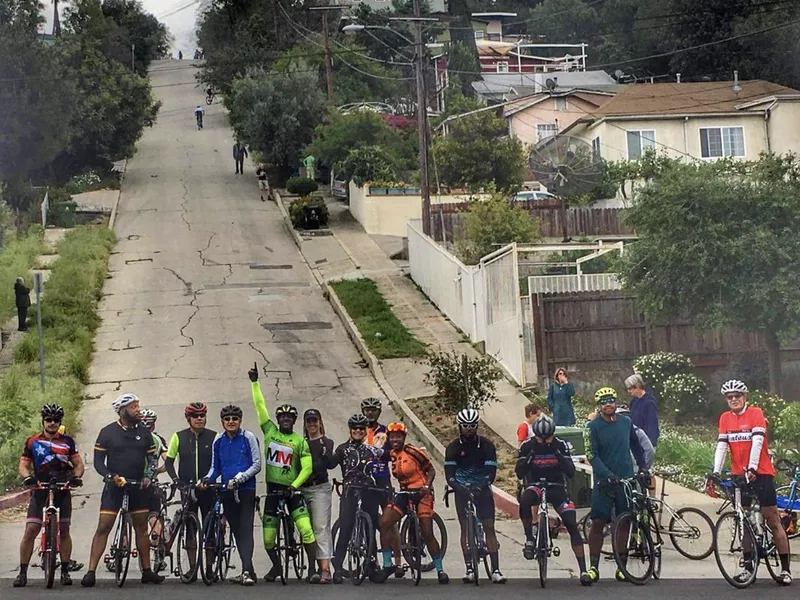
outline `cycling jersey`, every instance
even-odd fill
[[[157,462],[156,445],[153,437],[149,430],[141,423],[137,423],[132,426],[124,427],[118,421],[108,425],[101,430],[96,441],[94,449],[94,469],[102,476],[111,475],[118,475],[126,479],[135,480],[152,477]]]
[[[254,405],[264,437],[266,482],[299,488],[311,476],[313,469],[313,463],[308,443],[302,435],[295,433],[283,433],[278,426],[269,416],[265,401],[258,382],[252,382],[252,392]]]
[[[64,482],[69,476],[73,468],[72,459],[78,456],[78,454],[74,440],[69,436],[57,434],[51,438],[43,431],[30,437],[25,443],[22,453],[22,461],[32,463],[35,476],[41,481],[49,481],[54,478]]]
[[[342,479],[345,484],[375,485],[373,475],[379,460],[379,450],[365,443],[349,440],[337,447],[330,459],[328,465],[329,470],[341,465]]]
[[[378,423],[370,425],[367,429],[367,433],[366,444],[382,451],[375,466],[374,477],[378,485],[388,483],[390,478],[389,455],[386,445],[388,440],[386,426]]]
[[[717,451],[715,458],[715,472],[719,472],[724,461],[726,449],[730,448],[731,460],[731,473],[735,475],[741,475],[749,468],[754,469],[757,474],[775,476],[775,471],[768,454],[768,445],[766,433],[767,425],[763,412],[759,407],[746,406],[740,415],[729,410],[722,414],[719,421],[719,433]]]
[[[212,445],[217,433],[208,429],[201,430],[197,435],[190,427],[173,434],[167,449],[167,458],[165,464],[167,471],[172,478],[185,482],[198,481],[209,471],[212,460]],[[179,457],[178,471],[175,471],[174,462]]]
[[[497,465],[497,457],[495,445],[488,439],[477,434],[474,439],[470,440],[460,437],[449,444],[445,454],[445,475],[448,482],[455,482],[462,485],[487,487],[493,483],[496,475]]]
[[[570,455],[570,451],[567,443],[557,437],[550,443],[540,442],[534,438],[529,438],[520,448],[515,471],[518,477],[524,481],[525,485],[534,485],[544,478],[547,482],[563,484],[566,478],[574,475],[575,467]]]
[[[240,490],[256,490],[256,484],[255,477],[262,467],[260,449],[256,436],[248,430],[240,429],[232,439],[225,431],[217,434],[212,445],[212,460],[210,470],[206,477],[213,482],[220,478],[223,485],[241,473],[245,481],[239,485]]]
[[[433,467],[429,456],[421,449],[406,443],[400,451],[392,450],[389,453],[391,461],[391,472],[397,480],[401,490],[413,489],[417,489],[425,486],[428,478],[428,474]]]

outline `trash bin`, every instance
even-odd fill
[[[591,502],[591,491],[590,478],[589,474],[581,470],[577,470],[569,483],[569,488],[570,496],[572,500],[578,508],[582,508],[590,506]],[[556,436],[566,442],[570,445],[570,450],[574,460],[578,458],[586,455],[586,446],[584,438],[584,428],[578,427],[565,427],[559,426],[556,430]]]

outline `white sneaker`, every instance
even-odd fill
[[[474,583],[476,580],[476,575],[474,571],[470,569],[467,569],[465,575],[462,579],[463,584],[464,583]]]
[[[784,570],[779,574],[780,584],[787,586],[791,584],[793,579],[792,574],[788,571]]]
[[[501,573],[499,569],[497,570],[496,570],[492,573],[491,578],[493,583],[502,584],[506,583],[507,580],[506,580],[505,576]]]

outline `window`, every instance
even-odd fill
[[[484,39],[484,31],[480,30],[478,30],[474,31],[475,40],[480,40]]]
[[[558,132],[558,125],[550,123],[541,123],[537,125],[538,143],[549,137],[556,135]]]
[[[568,110],[567,97],[555,97],[555,105],[556,111],[563,112]]]
[[[705,158],[736,157],[745,157],[744,135],[742,127],[723,127],[719,128],[700,128],[701,156]]]
[[[592,140],[592,145],[593,153],[595,157],[601,157],[601,149],[600,136],[596,137]]]
[[[628,160],[638,160],[642,158],[646,150],[651,149],[655,150],[656,144],[656,135],[654,130],[642,130],[638,131],[627,131]]]
[[[506,62],[500,62],[496,64],[496,67],[497,73],[508,73],[509,71],[509,64]]]

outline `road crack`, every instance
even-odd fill
[[[255,347],[254,342],[248,342],[248,344],[252,350],[253,350],[261,356],[264,362],[262,369],[263,373],[267,376],[267,368],[270,362],[262,351]]]
[[[187,185],[187,179],[185,176],[182,180],[182,184],[184,191],[181,201],[181,218],[186,225],[189,231],[193,230],[192,229],[191,225],[187,219],[188,209],[188,199],[189,193]]]
[[[192,283],[187,281],[181,276],[173,269],[168,267],[162,267],[163,269],[168,271],[174,275],[184,286],[185,290],[185,295],[194,295],[192,287]]]

